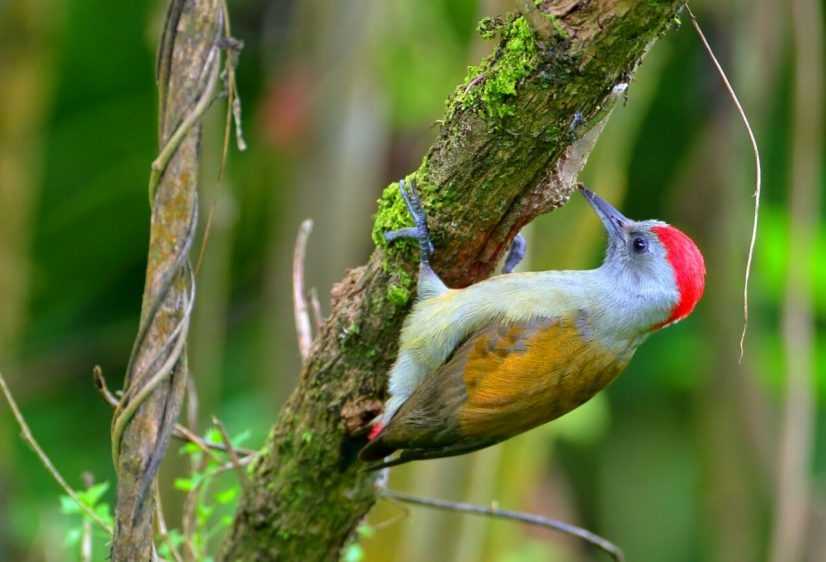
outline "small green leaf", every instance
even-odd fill
[[[80,513],[81,509],[79,504],[75,500],[68,496],[62,495],[60,496],[61,512],[64,514],[75,514]]]
[[[109,482],[103,482],[98,484],[93,485],[86,490],[78,493],[79,498],[86,504],[93,508],[106,492],[109,488]]]
[[[233,501],[237,496],[238,488],[230,488],[221,492],[216,495],[216,501],[220,504],[225,505]]]
[[[190,491],[195,488],[195,484],[192,479],[182,478],[176,478],[174,481],[174,487],[179,490],[186,491]]]
[[[223,438],[221,432],[216,428],[212,428],[207,431],[205,437],[205,441],[217,444],[223,443]]]
[[[375,528],[369,525],[365,524],[360,524],[356,529],[357,534],[361,537],[366,538],[372,538],[375,534]]]
[[[184,540],[182,533],[176,529],[171,529],[168,533],[168,539],[171,544],[176,547],[182,544]]]
[[[192,455],[200,452],[200,448],[193,443],[187,443],[179,448],[179,453],[185,455]]]

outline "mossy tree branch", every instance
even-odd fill
[[[547,0],[535,3],[540,13],[483,22],[482,33],[499,39],[495,52],[470,72],[451,97],[439,135],[410,179],[415,179],[424,200],[436,248],[433,266],[450,286],[465,286],[488,276],[519,229],[537,215],[561,206],[572,193],[578,175],[615,101],[622,96],[635,69],[649,47],[673,22],[680,3],[674,0]],[[385,396],[386,374],[396,352],[398,332],[413,295],[417,257],[412,245],[403,242],[388,248],[380,233],[409,223],[395,183],[381,197],[373,235],[377,246],[367,264],[349,272],[334,288],[332,312],[315,341],[301,374],[299,384],[285,407],[250,475],[250,493],[244,495],[222,555],[224,561],[335,560],[354,528],[375,501],[371,477],[354,458],[359,432],[378,410]],[[536,26],[537,16],[545,18],[550,25]]]

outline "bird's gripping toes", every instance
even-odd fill
[[[390,231],[383,234],[388,243],[401,238],[412,238],[418,241],[420,248],[420,264],[429,267],[429,263],[434,251],[434,248],[427,225],[426,215],[414,183],[411,181],[409,187],[404,179],[399,179],[399,186],[400,193],[416,226]],[[524,236],[520,233],[514,238],[502,268],[502,273],[510,273],[522,260],[526,252],[526,242]]]
[[[384,235],[388,243],[401,238],[411,238],[415,239],[419,242],[421,255],[420,257],[421,263],[429,263],[434,250],[427,224],[426,216],[421,201],[415,188],[415,184],[412,181],[408,190],[405,180],[401,179],[399,182],[399,191],[407,207],[409,213],[414,220],[415,226],[387,232]]]
[[[462,289],[448,289],[428,265],[433,251],[423,209],[414,186],[400,182],[400,189],[416,226],[387,234],[388,241],[403,237],[416,237],[422,250],[417,300],[402,329],[398,355],[389,376],[389,396],[382,415],[372,422],[369,442],[359,455],[375,469],[414,460],[461,454],[489,446],[567,413],[592,397],[624,369],[638,346],[653,332],[688,316],[703,294],[705,270],[702,256],[693,241],[679,230],[658,220],[632,221],[587,189],[580,190],[606,228],[609,246],[602,266],[587,271],[552,271],[499,275]],[[517,240],[506,262],[506,268],[524,252],[524,245]]]

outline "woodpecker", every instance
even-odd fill
[[[582,185],[579,190],[597,214],[609,236],[603,265],[591,270],[510,273],[524,253],[524,240],[516,239],[507,258],[503,273],[462,289],[449,289],[429,265],[433,249],[423,208],[414,185],[400,181],[398,186],[416,226],[385,233],[387,241],[412,237],[419,242],[421,257],[416,301],[401,330],[398,355],[389,375],[389,397],[381,414],[371,422],[367,445],[358,454],[373,470],[414,460],[454,456],[485,448],[566,414],[591,398],[625,369],[638,346],[652,333],[688,317],[704,292],[705,270],[703,256],[694,242],[682,231],[659,220],[633,221]]]

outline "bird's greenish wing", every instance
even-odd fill
[[[386,450],[403,449],[401,461],[454,455],[485,447],[553,419],[577,407],[598,392],[624,368],[628,358],[620,358],[582,334],[587,331],[587,320],[581,313],[559,318],[541,318],[519,323],[495,322],[476,332],[461,344],[443,366],[428,375],[378,437]]]

